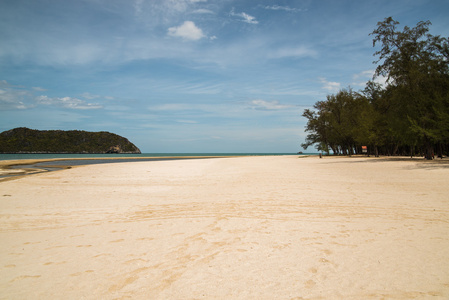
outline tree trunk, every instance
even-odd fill
[[[443,158],[443,154],[442,143],[439,143],[438,152],[438,157],[442,159]]]
[[[433,147],[429,139],[427,137],[425,140],[426,147],[425,154],[425,158],[428,160],[432,160],[433,158],[433,153],[434,155],[433,148]]]
[[[397,153],[399,146],[397,143],[394,147],[393,152],[392,156],[393,155],[394,157]]]

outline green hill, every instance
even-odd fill
[[[107,132],[91,132],[75,130],[71,131],[55,130],[35,130],[22,127],[6,131],[0,133],[0,153],[87,153],[91,154],[98,153],[135,153],[140,154],[141,152],[135,145],[125,138],[115,134]]]

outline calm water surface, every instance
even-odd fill
[[[74,166],[94,164],[115,163],[127,162],[146,161],[178,160],[183,159],[205,159],[212,156],[230,157],[237,156],[259,156],[282,155],[300,155],[293,153],[145,153],[141,154],[0,154],[0,160],[18,160],[33,159],[37,160],[56,159],[56,160],[33,163],[34,164],[19,164],[10,166],[11,169],[36,169],[28,174],[34,174],[44,172],[60,170],[68,166]],[[4,174],[0,175],[1,178],[25,175],[24,174]]]
[[[256,156],[279,155],[296,155],[296,153],[143,153],[141,154],[0,154],[0,160],[8,160],[31,159],[55,159],[62,158],[60,159],[73,158],[116,158],[141,158],[143,159],[152,157],[156,157],[160,158],[167,157],[195,156],[195,157],[208,156]]]

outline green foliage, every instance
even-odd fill
[[[361,145],[368,145],[386,154],[394,154],[407,148],[411,154],[417,147],[430,159],[433,154],[433,148],[438,145],[440,150],[449,147],[449,39],[429,34],[430,21],[419,22],[415,28],[404,27],[403,32],[397,29],[398,22],[389,17],[377,24],[378,28],[373,31],[373,47],[380,43],[381,49],[373,54],[378,57],[375,76],[386,76],[388,85],[384,88],[372,81],[368,82],[364,91],[359,94],[346,89],[327,97],[327,101],[319,101],[314,107],[317,111],[305,110],[303,116],[309,120],[305,130],[309,133],[303,148],[317,143],[319,148],[326,148],[323,143],[329,146],[336,153],[346,153],[357,152]]]
[[[16,128],[11,130],[0,133],[0,153],[105,153],[118,151],[110,147],[118,147],[120,153],[140,153],[139,149],[125,138],[112,133],[106,132],[67,131],[56,130],[42,131],[25,128]]]
[[[342,90],[335,95],[329,95],[326,101],[317,102],[314,107],[317,111],[305,110],[303,116],[309,120],[306,128],[306,132],[310,132],[306,138],[306,142],[302,145],[306,150],[309,145],[318,144],[318,150],[323,150],[327,152],[331,149],[335,153],[340,153],[340,151],[346,154],[352,154],[354,146],[369,143],[373,137],[370,131],[372,127],[373,122],[371,110],[372,110],[367,98],[360,94],[354,92],[350,89]]]

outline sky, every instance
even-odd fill
[[[271,1],[239,0],[0,0],[0,131],[21,127],[43,130],[69,130],[108,131],[126,137],[145,153],[297,153],[306,137],[304,130],[307,121],[302,115],[303,110],[346,87],[361,91],[374,74],[372,32],[379,21],[391,16],[403,26],[413,27],[420,21],[431,21],[430,33],[447,37],[449,33],[449,1],[445,0],[275,0]],[[311,146],[307,152],[316,152]]]

